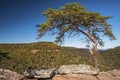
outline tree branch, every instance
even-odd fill
[[[76,29],[85,35],[89,37],[90,40],[94,43],[96,43],[96,39],[91,35],[88,33],[87,33],[80,29],[76,26],[75,25],[75,29]]]

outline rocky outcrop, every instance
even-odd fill
[[[52,79],[52,80],[120,80],[120,70],[112,70],[112,71],[106,71],[106,72],[103,72],[103,71],[102,72],[99,72],[99,74],[91,74],[91,72],[94,73],[94,72],[92,72],[91,70],[95,71],[96,69],[94,70],[94,68],[89,66],[87,68],[86,67],[83,68],[83,67],[81,68],[82,69],[81,71],[84,71],[84,73],[76,70],[80,70],[78,67],[79,65],[78,66],[77,65],[74,65],[74,66],[72,65],[73,67],[70,67],[70,64],[68,68],[64,68],[65,65],[60,67],[58,70],[59,73],[56,72],[56,69],[49,68],[48,70],[47,68],[42,68],[42,69],[32,69],[32,68],[30,68],[24,72],[24,75],[18,74],[15,72],[6,69],[0,69],[0,80],[48,80],[48,78],[50,78],[50,80]],[[83,64],[82,66],[84,66]],[[87,66],[86,64],[85,66]],[[70,70],[70,68],[72,69]],[[60,71],[62,71],[62,73]],[[65,73],[63,73],[65,71]],[[61,73],[60,75],[59,73]],[[66,72],[65,69],[66,69]],[[91,68],[93,68],[91,69]],[[62,69],[64,69],[62,70]],[[72,71],[72,70],[74,70]],[[85,71],[85,70],[87,70]],[[76,66],[77,66],[77,67]],[[69,69],[68,68],[69,68]],[[75,69],[74,68],[75,68]],[[90,69],[89,69],[90,68]],[[68,69],[68,70],[67,70]],[[76,72],[75,71],[76,71]],[[88,72],[87,71],[88,71]],[[25,76],[24,76],[25,75]]]
[[[84,74],[97,75],[99,74],[99,69],[97,69],[88,65],[82,64],[78,65],[64,65],[59,68],[58,71],[59,74]]]
[[[88,75],[84,74],[73,74],[59,75],[54,75],[56,76],[51,79],[53,80],[120,80],[120,78],[113,76],[110,74],[106,72],[99,72],[101,73],[97,76]]]
[[[120,79],[120,71],[118,70],[111,70],[113,71],[108,71],[108,73],[109,73],[113,76],[114,76],[119,79]]]
[[[108,72],[100,72],[98,76],[97,75],[98,80],[120,80],[120,79],[119,79],[115,77],[111,75],[113,74],[109,74]]]
[[[16,72],[11,71],[6,69],[0,69],[0,80],[20,80],[24,78],[24,76],[16,73]]]
[[[99,72],[99,70],[95,68],[88,65],[81,64],[79,65],[64,65],[59,68],[58,71],[59,74],[54,76],[52,79],[53,80],[120,80],[120,71],[119,70],[115,70],[104,72]]]
[[[68,74],[66,75],[56,75],[55,78],[54,76],[52,80],[99,80],[97,78],[91,75],[83,74]]]
[[[80,74],[72,74],[58,75],[54,75],[56,76],[51,79],[54,80],[120,80],[120,71],[118,70],[114,70],[110,71],[104,72],[99,72],[99,75],[93,76],[94,75]]]
[[[24,72],[24,74],[26,77],[39,79],[42,78],[49,78],[53,77],[56,73],[56,69],[54,68],[49,68],[51,69],[46,68],[42,68],[40,69],[29,69]]]

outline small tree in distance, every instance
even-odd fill
[[[101,38],[101,34],[103,36],[107,36],[111,39],[109,40],[115,40],[115,37],[112,32],[111,25],[107,23],[107,20],[113,17],[107,16],[103,16],[98,13],[94,12],[87,11],[87,9],[83,6],[77,3],[70,3],[65,5],[59,9],[55,9],[49,8],[45,11],[44,10],[43,14],[46,18],[46,22],[37,25],[39,34],[38,35],[39,39],[40,38],[46,34],[47,32],[51,32],[53,34],[57,34],[55,42],[58,43],[62,43],[64,41],[64,37],[67,36],[71,37],[74,36],[78,35],[79,37],[81,34],[85,35],[85,38],[87,42],[87,47],[92,47],[92,49],[90,49],[92,56],[94,67],[98,68],[97,55],[97,50],[98,43],[101,46],[103,46],[103,42]]]

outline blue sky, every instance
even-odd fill
[[[112,24],[113,33],[114,33],[117,39],[118,40],[112,41],[111,41],[106,37],[103,38],[105,45],[102,49],[111,48],[118,46],[120,46],[120,14],[120,4],[119,6],[120,0],[0,0],[0,43],[28,43],[40,41],[51,41],[53,42],[55,38],[56,37],[49,34],[48,34],[41,39],[37,40],[37,33],[35,25],[43,23],[45,21],[45,17],[42,14],[42,12],[48,8],[52,8],[59,9],[59,8],[67,3],[76,2],[76,1],[80,3],[86,7],[88,11],[99,12],[101,15],[106,16],[113,16],[113,18],[107,22],[111,23],[109,24]],[[69,38],[71,39],[66,38],[65,41],[64,46],[82,47],[82,48],[85,47],[85,43],[82,41],[80,37]],[[99,48],[101,48],[100,46]]]

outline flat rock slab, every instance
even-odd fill
[[[97,74],[97,78],[100,80],[120,80],[120,79],[117,78],[113,76],[107,72],[100,72],[98,76]]]
[[[120,70],[111,70],[113,71],[108,71],[108,73],[109,73],[116,77],[120,77]]]
[[[53,80],[98,80],[95,76],[83,74],[69,74],[65,75],[54,75],[56,76],[51,79]]]
[[[24,72],[24,75],[27,77],[32,77],[37,79],[44,78],[49,78],[53,77],[56,73],[56,69],[55,68],[51,68],[47,69],[48,68],[44,69],[46,68],[43,68],[39,69],[29,69]]]
[[[99,69],[97,69],[91,66],[83,64],[79,64],[81,65],[63,65],[58,69],[58,73],[61,74],[84,74],[97,75],[99,74]]]

